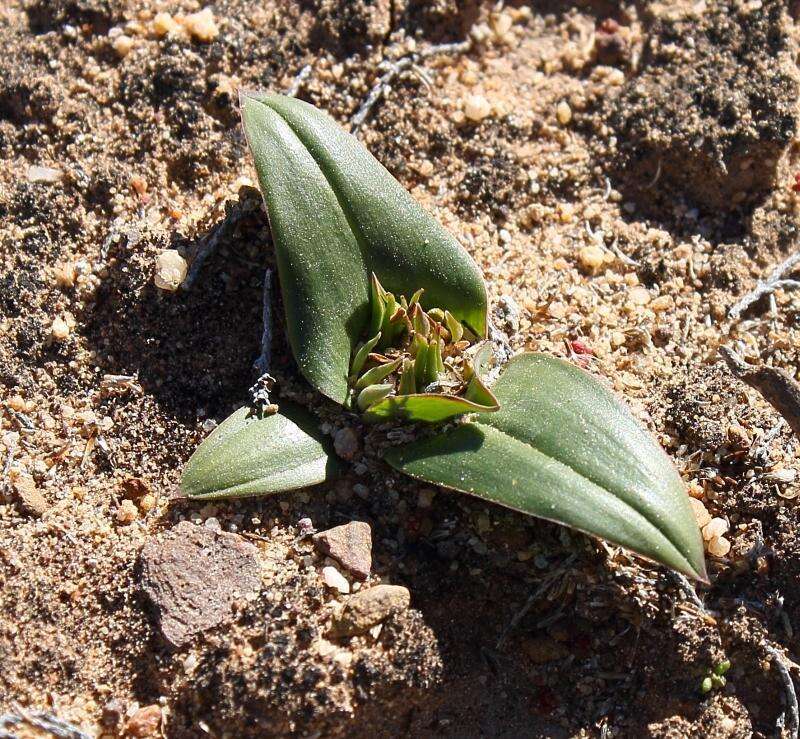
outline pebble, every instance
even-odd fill
[[[26,175],[26,179],[32,183],[38,183],[53,184],[61,181],[63,174],[60,170],[46,166],[30,165],[27,170]]]
[[[556,108],[556,114],[558,122],[563,126],[568,125],[572,119],[572,109],[566,101],[560,101]]]
[[[582,248],[579,252],[578,256],[581,267],[587,272],[594,273],[601,268],[605,260],[605,253],[603,249],[595,245],[589,245]]]
[[[154,16],[152,23],[152,30],[157,36],[162,37],[171,34],[176,34],[180,32],[180,26],[169,13],[163,12],[159,12]]]
[[[731,544],[724,536],[720,536],[711,539],[707,544],[708,553],[713,556],[722,557],[727,555],[731,548]]]
[[[348,581],[336,567],[330,566],[325,566],[322,570],[321,575],[323,582],[329,587],[343,594],[350,594],[350,585]]]
[[[181,647],[197,634],[231,620],[235,602],[255,597],[262,587],[258,549],[238,535],[211,530],[184,520],[158,538],[148,542],[141,552],[141,572],[143,589],[155,607],[158,624],[166,641],[173,647]]]
[[[479,122],[491,114],[491,105],[487,99],[481,95],[476,94],[467,96],[464,102],[464,113],[467,119],[474,122]]]
[[[139,508],[143,513],[147,513],[152,510],[155,506],[156,502],[155,496],[151,494],[145,494],[139,502]]]
[[[323,553],[336,560],[356,577],[363,580],[369,576],[372,563],[372,549],[371,528],[367,522],[354,521],[349,523],[315,534],[312,539],[315,546]]]
[[[122,34],[115,37],[112,42],[113,49],[120,58],[124,58],[132,51],[134,44],[134,40],[129,36],[125,34]]]
[[[653,300],[650,307],[654,312],[663,312],[671,310],[675,305],[673,296],[668,295],[663,295]]]
[[[186,29],[193,38],[203,42],[209,42],[215,39],[219,34],[219,28],[216,23],[215,19],[210,8],[205,8],[197,12],[189,15],[185,18],[184,23]]]
[[[729,527],[727,522],[724,519],[716,517],[718,518],[712,518],[703,528],[703,537],[707,542],[715,538],[720,537],[726,533]]]
[[[129,524],[136,520],[138,517],[138,510],[135,504],[130,499],[124,499],[117,510],[115,518],[116,517],[117,522],[124,525]]]
[[[77,270],[75,264],[70,262],[66,262],[56,267],[54,274],[57,285],[62,288],[72,288],[74,285],[77,278]]]
[[[168,249],[161,252],[158,256],[156,262],[156,271],[154,280],[156,287],[163,290],[170,291],[175,291],[179,288],[187,273],[188,265],[185,259],[180,255],[178,251],[172,249]]]
[[[334,623],[334,633],[343,636],[362,634],[394,614],[406,610],[410,605],[410,593],[408,589],[401,586],[381,584],[355,594],[348,599],[340,615]]]
[[[101,721],[104,727],[112,729],[116,728],[120,723],[125,713],[125,704],[119,699],[113,698],[103,706],[101,716]]]
[[[689,501],[699,528],[705,527],[712,519],[712,518],[706,507],[702,501],[695,498],[690,498]]]
[[[39,518],[48,510],[49,506],[46,500],[31,477],[27,476],[20,476],[13,484],[15,494],[19,508],[25,513],[32,517]]]
[[[334,447],[337,454],[342,458],[348,461],[353,461],[359,453],[360,445],[360,441],[359,436],[355,429],[348,427],[337,430],[334,436]]]
[[[51,335],[54,340],[59,341],[63,341],[67,339],[70,333],[70,327],[62,317],[56,317],[53,321],[51,327]]]
[[[123,735],[127,737],[134,737],[138,739],[145,739],[159,736],[162,722],[162,711],[160,705],[154,704],[138,709],[128,720],[125,725]]]
[[[641,306],[646,305],[651,301],[651,296],[648,290],[643,286],[635,286],[628,292],[628,299],[632,304]]]

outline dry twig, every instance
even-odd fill
[[[263,328],[261,344],[261,353],[254,365],[260,376],[269,373],[270,369],[271,361],[272,329],[272,270],[268,268],[265,273],[263,286],[262,301],[262,316]]]
[[[37,712],[27,711],[16,705],[14,712],[0,716],[0,739],[17,739],[17,735],[11,730],[17,727],[31,726],[60,739],[92,739],[90,735],[74,725],[46,712]]]
[[[773,647],[768,645],[764,649],[773,661],[784,689],[784,695],[787,708],[786,713],[782,714],[778,721],[778,735],[783,736],[783,729],[791,739],[798,739],[798,731],[800,727],[800,716],[795,688],[788,669],[786,657]]]
[[[471,47],[471,39],[463,42],[435,45],[412,53],[395,61],[384,60],[379,67],[386,70],[370,91],[364,102],[351,120],[351,132],[355,134],[367,119],[378,102],[391,88],[392,83],[402,72],[415,67],[420,60],[439,54],[458,54],[468,51]]]
[[[776,267],[765,281],[759,281],[754,290],[743,297],[729,309],[728,314],[731,319],[738,319],[742,312],[765,295],[771,295],[776,289],[791,289],[800,287],[800,281],[791,279],[784,279],[784,275],[800,265],[800,251],[789,257]]]
[[[755,367],[748,364],[728,346],[721,346],[719,351],[734,376],[760,392],[763,397],[784,417],[796,435],[800,438],[800,385],[784,370],[763,365],[759,367]]]

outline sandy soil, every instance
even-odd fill
[[[716,351],[723,345],[797,375],[800,293],[781,290],[732,319],[728,310],[797,247],[796,29],[790,9],[774,1],[680,3],[535,2],[526,4],[407,0],[219,0],[208,5],[217,33],[184,20],[201,5],[130,0],[8,0],[0,11],[0,366],[0,471],[0,711],[44,710],[97,735],[147,735],[139,709],[146,707],[163,736],[771,737],[784,710],[784,688],[767,649],[794,655],[800,618],[796,438],[757,392],[734,381]],[[397,79],[359,132],[364,143],[467,247],[485,273],[498,320],[516,347],[552,352],[585,365],[623,394],[676,460],[693,496],[729,524],[730,553],[709,559],[712,585],[697,589],[707,611],[701,613],[666,571],[575,533],[399,477],[365,450],[342,481],[327,487],[247,501],[210,504],[169,501],[183,464],[208,429],[245,401],[259,347],[262,273],[273,261],[269,231],[238,122],[235,89],[240,86],[287,90],[304,65],[312,67],[298,93],[348,125],[389,61],[433,44],[474,39],[469,51],[427,57]],[[144,544],[182,519],[210,520],[257,543],[263,557],[263,592],[229,623],[174,651],[163,644],[142,591],[138,556]],[[297,532],[304,516],[318,529],[358,519],[373,526],[373,580],[406,585],[412,608],[387,622],[380,634],[330,642],[323,638],[338,598],[319,581],[320,559]],[[228,212],[220,243],[190,291],[163,292],[152,284],[156,257],[165,247],[178,249],[189,259]],[[331,434],[347,420],[313,395],[297,376],[278,325],[275,350],[280,391],[313,407]],[[732,662],[726,688],[698,695],[702,675],[724,658]],[[176,31],[162,36],[164,10],[171,12]],[[507,631],[532,593],[532,607]]]

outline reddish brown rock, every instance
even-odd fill
[[[153,603],[162,633],[167,642],[176,647],[183,645],[196,634],[230,620],[233,612],[233,604],[238,600],[254,596],[260,590],[261,582],[257,548],[237,535],[213,530],[186,522],[181,522],[157,540],[149,542],[143,549],[141,554],[143,589]]]
[[[371,554],[372,543],[370,525],[364,522],[355,521],[317,533],[312,539],[316,547],[325,554],[335,559],[355,576],[360,579],[365,579],[370,575],[372,561]]]
[[[134,737],[138,739],[143,739],[160,736],[160,732],[162,717],[162,712],[159,705],[153,704],[139,709],[129,718],[124,727],[123,736],[128,737]]]

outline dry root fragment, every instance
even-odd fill
[[[731,349],[724,345],[719,350],[733,375],[760,392],[764,399],[772,405],[787,421],[796,435],[800,438],[800,385],[786,372],[777,368],[766,366],[754,367],[748,364]]]

